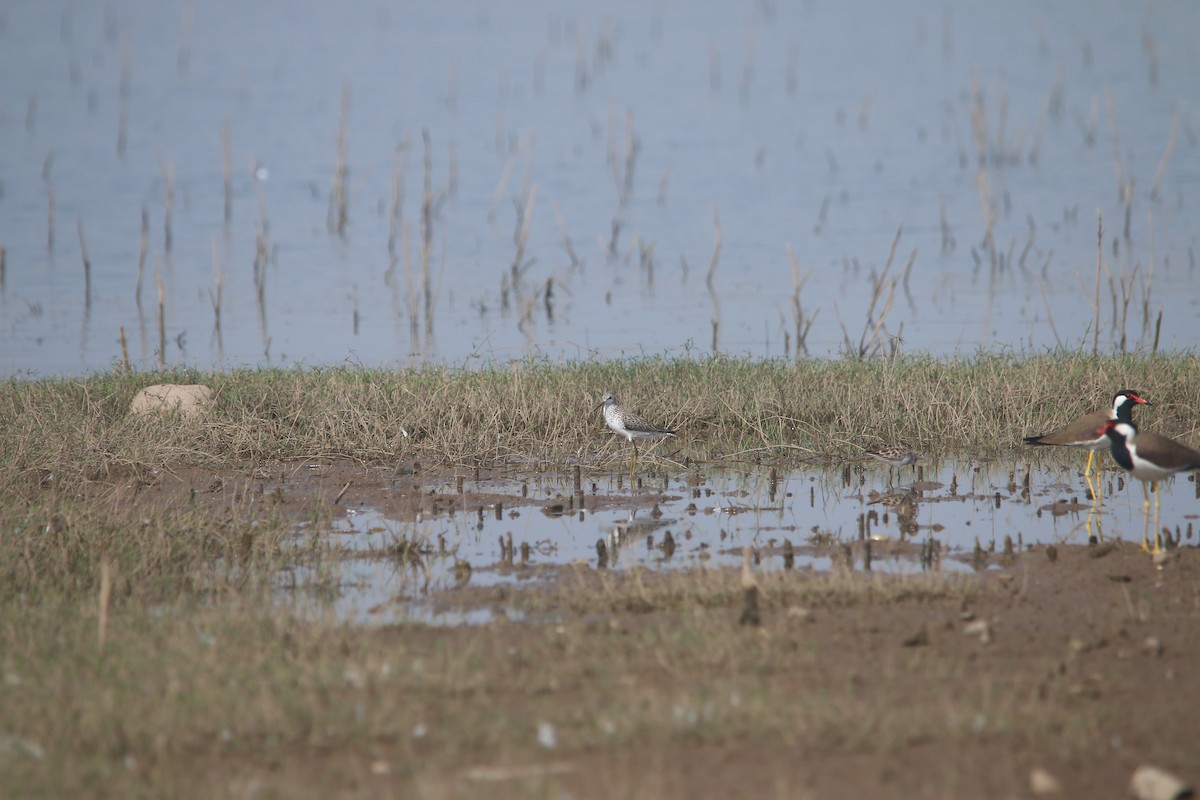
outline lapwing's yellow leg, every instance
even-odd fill
[[[1096,451],[1089,451],[1088,463],[1085,467],[1085,479],[1091,491],[1094,502],[1099,503],[1102,499],[1102,477],[1099,472],[1100,464],[1103,460],[1103,456],[1096,456]],[[1096,465],[1096,470],[1092,471],[1093,459],[1095,459]],[[1093,479],[1089,475],[1094,475],[1094,484]]]
[[[1157,489],[1157,482],[1152,482],[1151,487],[1151,491],[1154,495],[1155,500],[1154,517],[1154,540],[1152,553],[1156,553],[1161,552],[1163,548],[1162,541],[1162,534],[1160,524],[1160,495]]]
[[[1143,551],[1151,552],[1148,543],[1148,536],[1150,500],[1146,483],[1142,482],[1143,493],[1144,495],[1143,514],[1144,522],[1143,526],[1142,547]]]

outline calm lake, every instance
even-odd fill
[[[533,356],[556,359],[720,352],[764,358],[923,351],[947,355],[987,348],[1184,349],[1200,345],[1200,213],[1200,5],[1084,0],[1058,3],[694,2],[302,2],[17,0],[0,7],[0,371],[5,375],[82,375],[129,361],[132,367],[444,363],[468,368]],[[1105,226],[1097,262],[1097,213]]]

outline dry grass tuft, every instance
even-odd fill
[[[478,372],[436,367],[400,371],[339,368],[239,371],[217,374],[173,372],[140,375],[117,372],[81,380],[7,381],[0,384],[0,487],[69,486],[118,473],[141,474],[176,463],[231,467],[314,458],[345,458],[367,462],[410,460],[468,466],[588,464],[618,452],[619,444],[590,411],[603,392],[611,390],[646,417],[681,431],[680,437],[654,453],[673,462],[818,461],[861,452],[861,446],[904,441],[927,453],[966,451],[983,456],[1016,447],[1021,438],[1108,404],[1113,392],[1122,387],[1138,388],[1156,404],[1142,418],[1151,429],[1185,437],[1200,426],[1200,360],[1192,354],[1154,357],[1016,356],[992,354],[957,361],[920,357],[867,361],[762,362],[719,357],[694,360],[649,359],[558,365],[533,361]],[[130,419],[125,413],[132,396],[147,383],[208,383],[219,395],[214,410],[204,421]]]

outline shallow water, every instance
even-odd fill
[[[1120,473],[1104,472],[1101,503],[1089,525],[1090,506],[1078,462],[1051,460],[1034,462],[946,460],[897,469],[857,463],[833,471],[816,468],[775,475],[768,469],[660,475],[645,471],[641,489],[630,493],[623,475],[582,481],[582,507],[569,476],[463,481],[463,492],[493,497],[487,508],[466,514],[455,510],[456,483],[421,488],[452,498],[443,513],[423,519],[366,505],[350,507],[330,530],[303,530],[297,544],[312,545],[312,536],[329,546],[324,566],[300,569],[281,576],[281,602],[368,625],[408,620],[440,624],[470,624],[491,620],[494,610],[431,601],[462,586],[519,584],[556,579],[562,568],[626,570],[635,567],[662,570],[739,565],[747,545],[757,553],[756,569],[827,571],[836,567],[889,573],[997,569],[1009,540],[1014,550],[1034,545],[1089,542],[1089,535],[1138,542],[1143,528],[1141,487],[1125,485]],[[1193,523],[1200,518],[1200,490],[1193,477],[1179,477],[1161,486],[1161,524],[1179,532],[1182,545],[1196,545]],[[871,500],[914,491],[913,515]],[[413,545],[408,557],[396,557],[394,547],[399,540]],[[335,588],[314,594],[312,587],[323,578]],[[785,563],[784,541],[793,546],[791,567]],[[872,540],[870,562],[864,556],[863,540]],[[504,553],[510,536],[513,553]]]
[[[720,352],[775,358],[797,354],[797,322],[813,356],[864,346],[949,353],[1093,344],[1097,208],[1105,219],[1098,344],[1104,350],[1151,346],[1161,310],[1160,348],[1200,344],[1200,282],[1196,278],[1200,129],[1195,100],[1200,9],[1196,4],[1137,5],[1122,0],[975,4],[859,2],[635,3],[531,2],[512,15],[491,3],[328,3],[58,0],[7,4],[0,12],[0,244],[5,254],[0,303],[0,374],[82,374],[128,358],[134,366],[445,362],[470,366],[538,354],[555,358]],[[340,236],[328,229],[344,89],[348,100],[344,154],[347,225]],[[431,168],[427,258],[423,260],[425,132]],[[900,229],[894,261],[872,312],[872,293]],[[143,210],[148,223],[140,305],[136,296]],[[77,227],[82,222],[90,260],[90,293],[86,287]],[[228,124],[229,219],[222,133]],[[794,279],[806,277],[798,309],[793,304]],[[719,228],[720,252],[708,283]]]

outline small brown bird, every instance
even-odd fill
[[[614,432],[626,438],[633,447],[633,455],[630,473],[632,482],[636,469],[636,463],[638,454],[636,440],[641,439],[658,439],[676,436],[677,431],[662,427],[649,422],[637,414],[619,404],[614,394],[609,392],[593,410],[604,407],[603,413],[606,425]]]
[[[916,461],[916,454],[909,448],[905,446],[894,446],[875,450],[866,450],[867,455],[895,467],[900,467],[912,464]]]

